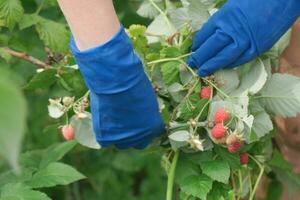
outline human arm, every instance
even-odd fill
[[[115,145],[119,148],[143,148],[149,144],[153,138],[164,132],[164,125],[161,119],[155,94],[151,84],[143,70],[143,66],[141,61],[134,51],[130,40],[126,34],[123,27],[119,25],[111,0],[92,0],[88,2],[83,0],[60,0],[59,2],[73,33],[74,37],[71,41],[70,46],[78,65],[87,85],[91,92],[91,108],[93,120],[93,125],[96,135],[96,139],[103,147]]]

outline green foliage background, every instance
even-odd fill
[[[121,152],[114,149],[107,149],[99,151],[91,150],[77,145],[62,161],[71,165],[89,178],[66,186],[57,186],[50,189],[42,189],[50,198],[58,200],[63,199],[86,199],[90,200],[107,199],[113,200],[126,199],[130,200],[139,199],[151,200],[164,198],[165,185],[166,179],[164,171],[160,168],[160,157],[159,153],[147,152],[142,152],[130,150]],[[8,27],[0,27],[0,56],[0,82],[4,81],[23,89],[27,104],[27,124],[21,152],[26,152],[39,149],[44,149],[55,143],[61,142],[62,138],[59,132],[57,125],[51,125],[61,122],[52,120],[48,115],[47,106],[49,97],[55,97],[68,95],[80,97],[85,92],[85,87],[80,75],[74,72],[74,75],[64,77],[67,86],[59,79],[47,82],[38,82],[26,88],[27,84],[36,73],[37,67],[31,63],[18,59],[13,58],[1,51],[1,47],[8,47],[17,51],[26,52],[33,56],[42,60],[47,60],[47,55],[44,49],[45,45],[39,37],[39,28],[44,30],[43,24],[35,26],[29,26],[34,22],[33,18],[29,18],[27,22],[23,17],[22,25],[30,27],[21,30],[17,24],[10,23]],[[22,0],[21,2],[24,8],[26,15],[38,12],[40,16],[48,20],[47,23],[57,22],[58,24],[47,25],[49,34],[59,34],[59,37],[64,37],[64,31],[67,30],[65,21],[60,10],[57,5],[55,0],[48,1],[38,0]],[[126,27],[134,23],[145,24],[150,23],[148,19],[142,18],[135,14],[136,5],[140,2],[128,1],[123,0],[121,1],[115,1],[115,7],[122,22]],[[10,169],[0,153],[0,189],[7,183],[4,174]],[[53,49],[66,53],[68,51],[65,46],[60,45]],[[14,117],[21,114],[22,110],[15,110],[8,110],[8,112],[13,112]],[[6,0],[0,0],[0,7],[5,4]],[[75,62],[71,59],[67,61],[70,65]],[[7,117],[0,114],[1,120]],[[18,0],[9,0],[12,4]],[[62,43],[65,43],[64,38],[60,38]],[[0,13],[0,24],[2,23],[1,18],[2,13]],[[1,105],[2,113],[4,105]],[[62,30],[58,32],[57,27]],[[1,93],[0,98],[5,94]]]

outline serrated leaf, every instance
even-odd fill
[[[0,0],[0,20],[3,20],[3,25],[8,27],[11,31],[12,30],[17,22],[20,21],[24,12],[24,10],[23,8],[20,0]]]
[[[39,16],[40,15],[33,13],[35,14],[24,14],[20,22],[19,23],[19,27],[22,31],[24,29],[32,26],[35,25],[43,19]]]
[[[240,166],[240,161],[238,155],[236,154],[229,153],[227,149],[216,145],[214,149],[218,155],[220,155],[221,158],[230,165],[230,167],[234,169],[238,169]]]
[[[300,111],[300,78],[291,75],[285,74],[274,74],[267,82],[265,86],[260,93],[259,99],[261,103],[266,109],[270,113],[277,116],[286,117],[293,117],[297,115]]]
[[[161,65],[161,70],[164,82],[168,87],[174,83],[179,82],[179,67],[180,63],[175,61],[170,61],[172,62],[168,62]]]
[[[96,149],[100,149],[101,147],[97,141],[94,133],[92,124],[91,115],[90,113],[85,113],[89,116],[81,119],[76,117],[76,115],[71,118],[71,123],[75,129],[75,138],[77,142],[86,147]]]
[[[188,12],[188,8],[180,8],[172,10],[169,13],[170,19],[172,23],[178,31],[179,30],[183,28],[183,27],[188,25],[191,24],[192,20]]]
[[[137,14],[143,17],[154,19],[152,18],[156,17],[159,13],[159,11],[152,5],[150,1],[144,1],[140,6],[137,11]],[[154,0],[155,3],[161,8],[163,8],[163,5],[161,0]]]
[[[19,88],[18,89],[15,85],[0,74],[0,92],[1,96],[0,101],[0,136],[0,157],[4,158],[12,167],[15,171],[19,171],[19,163],[18,165],[19,154],[21,150],[21,146],[23,137],[25,131],[26,123],[26,101],[24,97]]]
[[[201,118],[203,118],[207,116],[207,112],[209,107],[208,104],[208,100],[206,99],[200,99],[198,94],[194,94],[192,95],[184,101],[183,101],[179,107],[179,112],[177,113],[177,117],[186,121],[192,118],[197,116],[202,109],[205,109],[202,114]],[[206,106],[206,108],[203,107]]]
[[[32,190],[28,187],[20,184],[7,184],[2,188],[1,193],[0,200],[51,200],[46,194],[38,191]]]
[[[240,82],[239,79],[238,74],[236,70],[218,70],[214,75],[217,82],[221,90],[227,94],[228,94],[234,90],[238,87]]]
[[[249,94],[253,95],[257,93],[262,89],[265,84],[266,83],[268,74],[267,73],[265,69],[264,64],[261,59],[256,59],[256,60],[249,63],[247,63],[245,67],[249,69],[245,72],[244,73],[241,79],[241,83],[238,89],[240,92],[247,91],[249,92]]]
[[[258,138],[260,138],[264,136],[268,133],[273,130],[273,124],[269,115],[265,112],[261,112],[261,113],[256,114],[254,118],[253,127],[252,127],[256,134]]]
[[[192,22],[191,24],[194,31],[198,31],[201,27],[208,19],[210,16],[209,12],[208,12],[207,8],[201,1],[197,0],[189,0],[190,3],[188,7],[188,12],[190,16],[191,20],[192,18]]]
[[[211,179],[227,184],[229,179],[230,173],[230,169],[229,164],[221,160],[213,160],[211,161],[202,162],[200,165],[201,168],[203,173],[210,177]]]
[[[58,161],[63,158],[63,156],[76,146],[77,142],[75,141],[67,141],[69,142],[65,142],[51,146],[46,150],[40,164],[40,167],[41,169],[45,167],[51,163]]]
[[[147,30],[148,33],[151,33],[157,35],[165,36],[169,36],[175,33],[176,31],[175,27],[171,24],[167,22],[166,17],[163,15],[161,14],[157,16],[148,27]],[[154,43],[159,41],[159,37],[149,36],[147,38],[149,42],[150,43]]]
[[[34,75],[33,77],[25,87],[25,89],[31,90],[40,88],[41,89],[49,88],[50,86],[54,84],[56,80],[56,76],[57,70],[55,69],[48,69]]]
[[[42,18],[38,24],[37,22],[36,29],[40,38],[45,44],[47,46],[51,49],[56,52],[62,53],[66,53],[68,50],[69,37],[69,33],[66,28],[65,25],[54,21]]]
[[[196,176],[198,175],[191,175],[193,176],[186,177],[180,185],[182,191],[189,195],[191,195],[203,199],[201,200],[206,200],[206,197],[207,195],[210,191],[211,190],[213,181],[208,177],[206,175],[202,175]]]
[[[40,170],[36,173],[34,174],[32,178],[27,184],[33,188],[54,187],[52,186],[61,185],[67,185],[69,184],[85,178],[86,177],[72,167],[68,165],[62,163],[56,162],[50,164],[46,167]]]
[[[186,146],[188,143],[189,138],[190,140],[190,135],[188,131],[187,131],[181,130],[183,131],[177,131],[168,136],[172,147],[173,149],[177,149],[181,147]]]

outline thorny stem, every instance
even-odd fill
[[[260,169],[260,172],[258,177],[256,181],[253,189],[250,195],[249,200],[253,200],[255,196],[256,191],[262,177],[264,173],[264,166],[261,165],[258,160],[253,157],[254,156],[249,155],[250,158],[257,164]]]
[[[176,150],[172,161],[170,170],[168,174],[167,191],[166,196],[166,200],[172,200],[173,190],[175,174],[178,158],[179,158],[180,150]]]
[[[153,61],[147,63],[147,65],[157,64],[158,63],[172,61],[178,61],[182,59],[183,58],[190,56],[192,53],[187,53],[189,54],[185,54],[177,57],[171,58],[166,58]]]
[[[7,47],[4,47],[3,50],[7,53],[14,57],[24,60],[38,66],[40,68],[48,69],[52,67],[51,66],[44,62],[38,59],[31,56],[24,52],[21,52],[15,51]]]
[[[243,187],[243,182],[242,177],[241,170],[238,170],[238,174],[239,184],[239,189],[238,200],[239,200],[242,193]]]
[[[170,31],[172,31],[174,29],[173,26],[169,20],[167,16],[159,7],[153,0],[149,0],[149,1],[157,11],[161,14],[162,14],[162,15],[165,19],[165,20],[169,27]]]

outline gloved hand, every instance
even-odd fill
[[[191,49],[194,53],[190,57],[186,63],[191,67],[197,68],[199,76],[206,76],[211,74],[217,70],[223,68],[232,68],[245,63],[269,50],[292,25],[300,14],[300,0],[229,0],[226,4],[210,18],[206,24],[204,24],[200,31],[195,34],[194,40]]]
[[[97,140],[103,148],[114,144],[121,149],[132,147],[140,149],[145,148],[151,141],[155,137],[164,132],[164,125],[161,118],[156,97],[151,84],[143,70],[143,66],[141,61],[134,51],[130,40],[126,34],[122,26],[119,32],[106,43],[97,47],[82,51],[80,51],[77,47],[73,38],[70,45],[80,70],[84,77],[86,84],[91,92],[91,108],[93,125]]]

